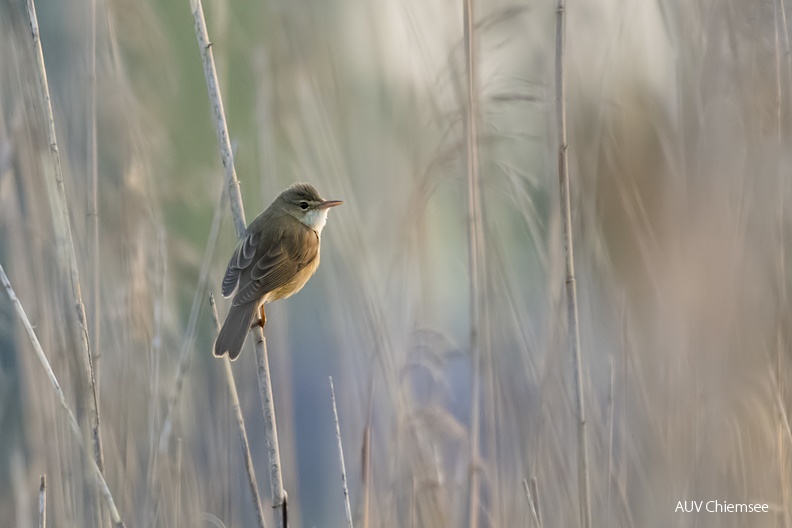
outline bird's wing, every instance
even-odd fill
[[[289,283],[301,269],[307,266],[318,256],[319,248],[319,239],[315,232],[307,227],[296,230],[290,230],[288,235],[284,232],[275,233],[261,240],[255,256],[255,263],[249,265],[240,276],[238,291],[233,300],[233,305],[239,305],[258,300],[269,292],[273,291]]]
[[[239,283],[242,273],[250,266],[254,259],[259,242],[259,234],[254,232],[246,235],[238,244],[229,262],[222,282],[222,286],[221,290],[224,297],[228,297],[234,293]]]

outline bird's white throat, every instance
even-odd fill
[[[320,235],[326,223],[328,214],[328,209],[313,209],[305,214],[301,221],[303,223],[307,226],[313,229]]]

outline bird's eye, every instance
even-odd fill
[[[309,206],[307,202],[303,201],[299,203],[299,205],[301,209],[306,210],[308,207]]]

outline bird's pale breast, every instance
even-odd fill
[[[300,291],[315,272],[319,266],[320,256],[318,252],[315,259],[295,274],[291,280],[282,286],[268,293],[265,297],[264,302],[271,302],[286,298]]]

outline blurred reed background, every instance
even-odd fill
[[[483,221],[482,344],[479,459],[471,461],[471,369],[464,122],[465,72],[461,1],[234,2],[207,0],[206,10],[249,221],[292,181],[312,181],[325,197],[346,201],[329,215],[320,270],[301,293],[268,309],[268,341],[291,526],[332,527],[345,523],[328,376],[335,380],[352,505],[357,527],[470,527],[468,485],[471,469],[480,477],[480,527],[538,527],[522,483],[535,478],[543,527],[577,526],[576,437],[572,361],[567,349],[554,113],[554,2],[476,2],[480,112],[479,133]],[[790,404],[789,272],[792,67],[786,0],[678,0],[666,2],[571,0],[568,6],[567,63],[570,160],[587,412],[593,526],[790,527],[791,436],[785,411]],[[127,526],[254,526],[255,518],[221,363],[210,355],[215,330],[198,280],[223,179],[188,1],[40,0],[37,6],[97,377],[106,478]],[[0,258],[73,406],[78,401],[79,369],[66,327],[70,314],[46,181],[53,176],[24,1],[0,2]],[[0,526],[35,527],[39,474],[48,474],[48,527],[93,526],[96,516],[81,451],[6,297],[0,295]],[[263,500],[269,496],[263,425],[250,341],[234,368]],[[767,514],[674,514],[677,500],[711,500],[770,503]],[[158,440],[182,347],[192,357],[168,442],[160,453]],[[208,289],[216,293],[236,238],[225,204],[219,241],[210,258]],[[194,296],[201,306],[194,340],[185,337]]]

